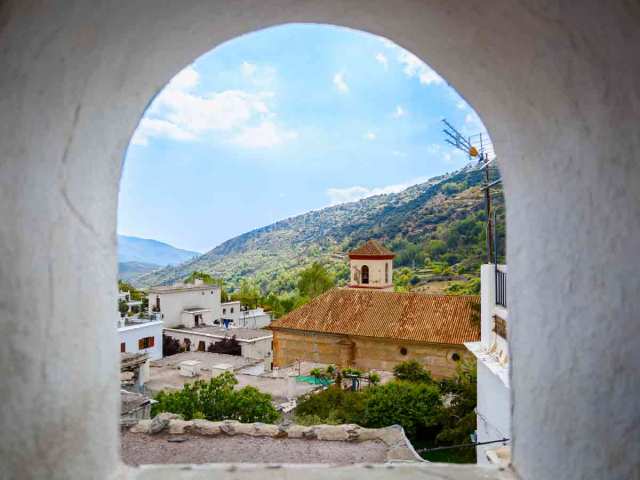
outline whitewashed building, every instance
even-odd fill
[[[166,328],[181,326],[190,328],[202,325],[213,325],[214,321],[222,317],[221,294],[219,286],[206,284],[197,279],[194,284],[177,284],[170,286],[153,287],[149,289],[148,294],[150,312],[159,313]]]
[[[509,349],[507,338],[508,313],[507,308],[506,289],[507,267],[503,265],[486,264],[481,266],[481,341],[464,344],[477,359],[477,420],[476,441],[480,443],[511,439],[511,404],[509,374]],[[507,441],[476,446],[478,464],[498,463],[497,457],[500,449],[504,450],[503,445],[511,443]]]
[[[151,360],[161,359],[163,355],[162,344],[163,323],[158,315],[152,315],[148,318],[118,318],[118,331],[121,353],[147,353]]]
[[[188,350],[193,351],[206,351],[210,344],[235,337],[241,348],[240,356],[255,360],[264,360],[266,364],[270,364],[272,356],[272,345],[273,335],[271,331],[259,329],[239,328],[235,327],[227,329],[222,326],[202,326],[194,328],[165,328],[164,334],[178,340],[184,346],[188,346]]]
[[[247,309],[242,307],[240,301],[231,301],[229,302],[222,303],[222,319],[230,320],[232,325],[240,328],[255,329],[263,328],[269,325],[273,319],[270,313],[265,312],[263,308]]]

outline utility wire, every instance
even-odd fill
[[[459,448],[470,447],[481,445],[493,444],[498,443],[505,443],[511,440],[507,438],[502,438],[504,439],[484,442],[478,442],[448,446],[429,448],[417,449],[416,452],[420,453],[437,451],[451,449]]]

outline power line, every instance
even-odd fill
[[[415,452],[422,453],[458,448],[465,448],[498,443],[505,443],[511,440],[507,438],[503,438],[503,439],[491,441],[470,443],[439,447],[418,449]]]

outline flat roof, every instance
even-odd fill
[[[382,441],[368,441],[358,442],[311,440],[296,438],[275,439],[270,437],[255,437],[248,435],[234,435],[204,436],[191,434],[181,442],[169,442],[168,440],[177,436],[164,433],[153,435],[125,432],[121,435],[121,449],[123,461],[129,465],[162,464],[245,463],[307,463],[316,464],[321,463],[336,464],[373,463],[381,464],[386,462],[389,448]]]
[[[232,337],[235,336],[237,340],[253,340],[261,338],[270,338],[274,335],[271,331],[262,329],[236,328],[232,328],[226,329],[221,326],[202,326],[204,327],[186,328],[165,328],[165,330],[181,331],[190,333],[191,334],[211,336],[218,338]]]
[[[212,311],[210,310],[212,309],[195,307],[196,308],[186,308],[182,311],[185,313],[193,314],[209,312]]]
[[[173,293],[191,291],[196,291],[217,290],[220,288],[218,285],[208,284],[197,285],[193,284],[174,284],[176,285],[164,286],[157,286],[149,288],[148,293],[154,293],[158,294]]]

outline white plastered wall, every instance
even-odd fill
[[[640,443],[640,410],[632,399],[639,397],[640,279],[638,275],[638,245],[640,241],[640,137],[637,126],[640,109],[639,3],[626,1],[464,0],[452,3],[439,0],[239,0],[232,2],[208,0],[139,0],[135,2],[70,0],[7,0],[0,5],[0,308],[3,347],[0,351],[0,388],[4,407],[0,411],[0,457],[10,477],[73,478],[113,476],[118,462],[117,418],[118,398],[117,334],[111,318],[116,298],[116,219],[118,183],[127,143],[148,102],[171,77],[192,60],[225,40],[264,27],[294,21],[340,24],[384,35],[426,60],[475,106],[492,134],[504,179],[508,209],[509,317],[512,363],[514,466],[522,478],[630,478],[637,470],[637,454],[628,446]]]

